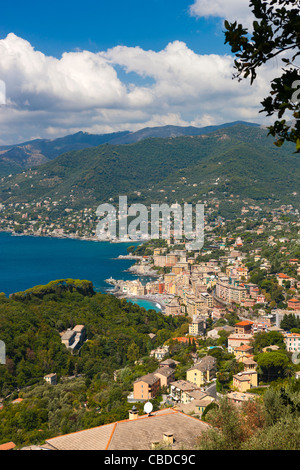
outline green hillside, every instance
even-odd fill
[[[249,198],[255,201],[270,200],[299,205],[300,156],[293,152],[293,145],[286,144],[280,148],[276,147],[265,129],[242,125],[237,125],[200,136],[188,136],[164,139],[147,139],[134,144],[124,145],[101,145],[97,147],[66,153],[47,163],[27,172],[8,178],[3,178],[0,194],[0,203],[38,201],[46,197],[62,202],[63,206],[78,209],[89,206],[94,207],[111,199],[117,200],[119,195],[127,195],[129,203],[136,202],[150,203],[161,202],[191,202],[200,200],[206,192],[211,192],[221,200],[232,194],[244,198]]]

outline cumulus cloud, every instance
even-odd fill
[[[190,13],[192,16],[208,18],[211,17],[226,19],[231,22],[237,21],[247,27],[251,27],[254,18],[250,6],[249,7],[250,0],[204,0],[196,0],[190,7]]]
[[[93,133],[106,133],[121,130],[137,130],[143,127],[171,124],[176,125],[194,125],[198,126],[222,123],[240,119],[258,122],[262,117],[258,115],[260,102],[269,90],[269,81],[274,71],[268,67],[251,88],[248,82],[239,83],[232,79],[233,61],[232,56],[215,54],[205,55],[197,54],[180,41],[171,42],[161,51],[144,50],[139,47],[118,46],[108,50],[95,53],[87,51],[78,51],[65,53],[59,58],[48,56],[34,49],[29,42],[11,33],[4,39],[0,40],[0,79],[6,83],[7,101],[6,106],[0,106],[0,139],[9,143],[20,142],[34,137],[53,138],[82,130]],[[117,75],[120,68],[126,72],[121,78]]]

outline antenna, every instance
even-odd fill
[[[145,413],[150,415],[153,409],[153,406],[151,402],[146,402],[148,403],[145,403],[144,407],[144,411]]]

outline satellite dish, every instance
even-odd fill
[[[145,413],[150,414],[152,412],[153,408],[153,406],[151,402],[147,402],[144,406],[144,411]]]

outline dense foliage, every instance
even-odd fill
[[[64,212],[65,206],[80,210],[88,205],[96,207],[103,202],[107,202],[112,198],[116,203],[120,194],[127,194],[129,203],[140,202],[148,204],[162,201],[162,188],[165,203],[184,200],[188,202],[198,201],[201,196],[211,191],[226,204],[219,209],[225,215],[226,206],[232,206],[227,200],[231,194],[258,200],[279,199],[283,196],[286,204],[289,200],[296,204],[299,196],[290,196],[293,187],[296,191],[299,185],[299,158],[293,154],[293,145],[291,144],[279,149],[273,146],[271,138],[267,136],[267,131],[258,127],[239,125],[228,128],[219,130],[205,136],[183,137],[168,139],[148,139],[131,145],[102,145],[98,147],[64,154],[54,160],[31,171],[4,180],[0,194],[0,202],[27,202],[38,201],[45,197],[62,202],[44,214],[54,220]],[[27,208],[28,217],[33,216]]]
[[[224,397],[219,402],[219,406],[208,411],[204,417],[213,427],[201,435],[198,449],[203,450],[299,450],[300,440],[300,411],[299,400],[300,380],[295,381],[281,385],[275,385],[266,390],[262,398],[245,402],[239,408]]]
[[[261,112],[265,112],[268,116],[277,115],[277,120],[269,129],[271,135],[276,136],[276,145],[281,146],[285,140],[296,143],[296,152],[300,152],[299,87],[300,81],[299,67],[296,62],[300,52],[300,22],[299,11],[300,5],[299,0],[274,0],[270,1],[260,0],[250,0],[249,5],[253,13],[253,32],[249,31],[236,21],[231,24],[225,20],[225,41],[231,45],[232,52],[236,54],[235,67],[237,71],[236,76],[246,78],[250,76],[252,85],[261,66],[279,56],[282,62],[281,75],[272,79],[270,95],[262,101],[263,108]],[[290,114],[283,119],[286,112]],[[293,117],[295,122],[290,124]]]
[[[3,400],[4,406],[0,414],[0,443],[12,440],[18,445],[42,441],[46,436],[73,431],[128,417],[128,406],[126,398],[132,387],[132,382],[139,376],[156,370],[158,362],[149,358],[149,352],[156,346],[169,339],[185,320],[166,317],[153,310],[146,310],[124,300],[120,300],[110,295],[95,293],[91,294],[88,281],[60,280],[7,298],[2,294],[0,298],[0,315],[1,339],[6,344],[6,364],[0,365],[0,396]],[[85,324],[88,339],[78,352],[71,353],[61,341],[60,333],[78,324]],[[58,385],[54,386],[47,385],[44,381],[44,376],[50,373],[57,373]],[[15,406],[11,400],[19,396],[25,400]],[[149,333],[156,333],[157,343],[150,340]],[[114,380],[113,372],[118,370],[118,385]],[[141,365],[134,365],[135,361],[143,359]]]

